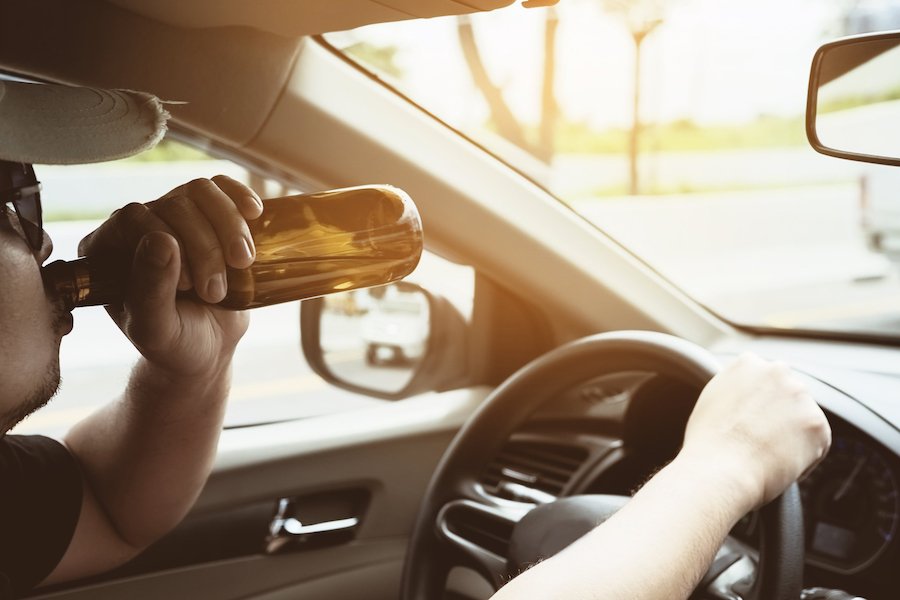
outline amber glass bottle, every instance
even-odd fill
[[[409,274],[418,263],[423,247],[423,236],[420,218],[413,202],[405,192],[390,186],[372,185],[264,200],[263,215],[248,224],[257,250],[254,265],[246,269],[227,269],[228,291],[220,306],[237,310],[258,307],[392,282]],[[123,299],[123,283],[129,275],[126,269],[100,257],[92,257],[69,261],[56,261],[43,268],[44,283],[63,298],[69,308],[116,303]]]

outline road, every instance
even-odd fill
[[[695,298],[737,322],[785,327],[853,327],[883,332],[885,326],[900,320],[900,281],[896,267],[883,255],[867,249],[859,223],[858,189],[852,184],[793,187],[785,189],[640,198],[636,200],[587,201],[575,204],[575,208]]]

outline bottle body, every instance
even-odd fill
[[[421,221],[412,200],[401,190],[388,186],[362,186],[350,188],[264,200],[262,216],[248,223],[256,249],[256,260],[248,269],[226,269],[228,291],[220,306],[236,310],[252,308],[388,283],[408,275],[418,263],[423,245]],[[69,308],[120,302],[129,273],[126,266],[116,265],[102,257],[91,257],[70,262],[56,261],[43,269],[45,285],[61,296]]]

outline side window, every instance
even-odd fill
[[[77,245],[82,237],[97,227],[114,210],[130,202],[147,202],[192,179],[226,174],[251,186],[264,198],[299,192],[262,177],[231,161],[217,159],[176,141],[166,140],[153,150],[130,159],[95,165],[71,166],[35,166],[38,177],[42,182],[46,229],[55,244],[51,260],[71,260],[77,257]],[[300,345],[299,303],[293,302],[252,310],[250,328],[236,351],[232,387],[225,422],[226,427],[279,421],[363,408],[383,401],[335,388],[314,374],[305,362]],[[45,407],[15,427],[15,432],[59,435],[100,406],[117,397],[125,387],[131,369],[139,355],[106,314],[101,306],[76,309],[74,331],[63,339],[60,354],[62,384],[56,397]],[[453,264],[455,273],[468,272],[468,287],[458,276],[449,279],[443,276],[450,264],[429,253],[411,277],[417,282],[447,296],[467,318],[471,315],[474,270]]]

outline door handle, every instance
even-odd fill
[[[309,524],[305,524],[295,517],[290,515],[292,502],[289,498],[283,498],[279,500],[277,512],[270,524],[265,549],[267,554],[275,554],[313,541],[322,542],[340,543],[351,538],[360,521],[359,517],[351,517]]]
[[[354,529],[359,523],[359,517],[348,518],[305,525],[295,518],[290,518],[285,520],[282,526],[282,531],[293,537],[298,537],[313,535],[321,533],[335,532]]]

